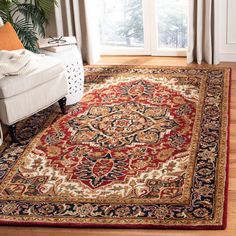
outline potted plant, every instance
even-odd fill
[[[16,31],[25,48],[34,52],[38,52],[38,48],[37,44],[38,36],[45,37],[45,26],[48,22],[50,16],[54,8],[57,3],[57,0],[0,0],[0,15],[4,22],[10,22]]]

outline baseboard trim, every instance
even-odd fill
[[[236,62],[236,53],[221,53],[220,56],[220,62]]]

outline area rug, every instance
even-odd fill
[[[223,229],[226,225],[227,179],[227,166],[229,125],[230,69],[221,68],[132,66],[89,66],[85,68],[86,74],[86,91],[80,103],[72,107],[66,115],[59,115],[56,105],[24,121],[19,124],[18,134],[23,146],[11,145],[9,139],[1,149],[0,168],[0,224],[57,226],[72,227],[102,227],[200,229]]]

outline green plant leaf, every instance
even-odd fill
[[[33,52],[37,53],[39,52],[37,43],[38,39],[34,30],[31,23],[27,23],[24,19],[21,19],[17,18],[15,22],[14,21],[13,26],[17,33],[19,37],[25,48]]]
[[[46,19],[50,18],[49,17],[52,13],[54,9],[55,5],[57,5],[57,0],[50,0],[52,1],[44,0],[34,0],[35,4],[37,7],[42,9],[45,14]]]
[[[0,15],[4,22],[8,21],[11,22],[12,22],[12,21],[11,11],[13,3],[9,1],[5,0],[0,0]]]
[[[34,5],[23,3],[25,4],[17,4],[17,11],[19,11],[24,17],[26,22],[30,22],[31,20],[34,30],[38,31],[39,34],[43,37],[45,37],[45,33],[44,24],[46,22],[46,18],[44,13],[43,10]]]

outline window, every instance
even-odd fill
[[[143,17],[142,4],[142,0],[133,0],[127,1],[123,0],[115,1],[107,1],[103,0],[101,10],[101,21],[100,25],[101,33],[101,41],[102,45],[115,46],[138,47],[143,47],[144,45]]]
[[[156,0],[156,8],[155,12],[156,16],[156,38],[154,35],[154,39],[157,44],[155,48],[155,54],[164,55],[184,55],[187,45],[187,14],[188,0]]]
[[[145,52],[145,46],[146,48],[144,37],[145,34],[144,29],[144,25],[143,0],[98,0],[100,9],[100,33],[101,39],[102,51],[109,54],[111,51],[115,54],[120,52],[121,54],[127,52],[136,54],[135,51],[141,54]]]
[[[133,55],[137,54],[144,55],[184,55],[187,47],[187,6],[188,0],[99,0],[99,16],[101,46],[102,54],[128,54]]]

